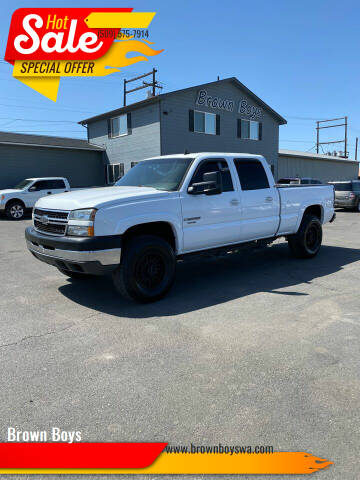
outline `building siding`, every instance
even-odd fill
[[[299,157],[281,155],[280,153],[278,163],[278,179],[289,177],[309,177],[318,179],[324,182],[358,179],[359,163],[352,161],[332,160],[304,158],[299,155]]]
[[[66,177],[69,181],[72,187],[83,187],[103,185],[105,180],[103,157],[103,152],[99,151],[39,147],[11,145],[0,145],[0,188],[11,188],[25,178],[52,176]]]
[[[112,138],[108,138],[108,128],[107,119],[95,121],[88,124],[88,134],[89,142],[106,148],[107,162],[112,164],[123,163],[125,172],[131,168],[131,162],[137,162],[149,157],[161,155],[160,144],[160,133],[159,104],[157,103],[152,105],[136,109],[131,112],[131,119],[132,127],[129,135]]]
[[[276,169],[278,154],[279,130],[279,124],[273,116],[252,98],[248,96],[232,83],[213,85],[205,88],[208,94],[214,97],[234,100],[234,107],[233,112],[196,105],[196,100],[199,89],[195,86],[193,89],[181,92],[174,92],[161,101],[161,151],[164,155],[168,154],[183,153],[185,149],[191,152],[212,151],[237,152],[263,155],[272,166]],[[251,105],[261,108],[261,117],[253,119],[262,122],[262,140],[245,140],[237,137],[237,119],[241,118],[249,120],[249,116],[237,113],[239,100],[245,100]],[[220,135],[211,135],[189,131],[189,109],[191,109],[220,114]]]

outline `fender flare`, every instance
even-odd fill
[[[322,224],[323,223],[324,215],[324,207],[322,203],[318,203],[314,204],[315,203],[310,203],[308,204],[303,204],[300,209],[299,214],[296,225],[296,232],[299,230],[301,223],[305,213],[306,209],[313,206],[320,207],[321,211],[321,216],[320,220]]]
[[[115,234],[119,235],[123,235],[128,229],[135,226],[157,222],[161,222],[169,224],[174,234],[176,249],[177,253],[181,252],[183,248],[183,234],[180,222],[177,218],[164,213],[157,213],[151,216],[147,215],[140,215],[123,218],[121,220],[116,227]]]

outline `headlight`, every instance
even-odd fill
[[[72,236],[94,236],[94,222],[97,209],[83,209],[71,211],[68,218],[67,235]]]
[[[92,221],[95,219],[96,209],[82,209],[78,210],[75,210],[71,211],[69,216],[68,219],[71,220],[79,220]]]
[[[93,236],[93,227],[87,226],[69,225],[67,229],[67,234],[71,236]]]

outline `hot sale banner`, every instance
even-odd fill
[[[14,66],[13,76],[17,79],[53,101],[57,99],[60,77],[65,76],[105,76],[118,71],[122,68],[146,60],[151,56],[157,55],[164,50],[155,50],[148,38],[147,29],[155,16],[156,12],[133,12],[133,8],[22,8],[15,11],[12,17],[5,56],[5,60]],[[136,52],[141,55],[126,58],[129,52]]]

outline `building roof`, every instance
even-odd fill
[[[13,145],[21,145],[56,148],[69,149],[92,150],[103,151],[104,148],[90,143],[86,140],[66,137],[49,136],[41,135],[35,135],[0,131],[0,144]]]
[[[79,124],[86,124],[95,121],[122,114],[135,109],[155,103],[171,95],[175,94],[196,88],[204,88],[215,84],[232,83],[240,89],[244,91],[255,101],[259,104],[273,116],[278,120],[279,124],[286,124],[287,122],[284,118],[258,97],[244,85],[235,77],[230,77],[228,78],[186,88],[177,90],[145,99],[126,106],[91,117],[80,121]]]
[[[331,160],[340,162],[355,163],[360,163],[356,161],[351,159],[344,158],[336,156],[332,156],[323,154],[320,154],[309,152],[296,151],[284,149],[279,149],[279,156],[294,157],[299,157],[307,159],[320,160]]]

